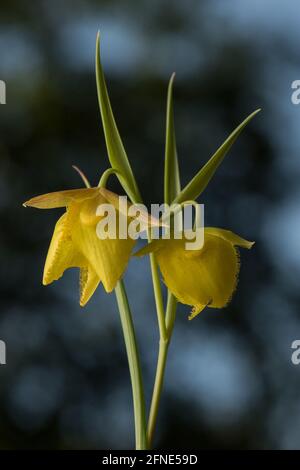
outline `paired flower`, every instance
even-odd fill
[[[66,269],[76,267],[80,269],[80,305],[84,306],[92,296],[101,281],[107,293],[111,292],[123,274],[129,261],[135,240],[130,237],[120,238],[117,225],[117,236],[104,238],[97,236],[97,224],[103,217],[97,213],[98,206],[109,203],[117,210],[121,208],[117,205],[118,196],[103,188],[83,188],[83,189],[60,191],[47,194],[30,199],[23,205],[43,209],[66,207],[66,211],[59,219],[55,227],[45,264],[42,284],[47,285],[60,278]],[[239,270],[239,255],[236,247],[251,248],[253,244],[230,231],[216,228],[205,228],[204,233],[204,246],[197,250],[187,250],[185,247],[187,239],[184,233],[181,239],[174,238],[154,240],[134,255],[139,256],[154,253],[167,287],[180,302],[192,306],[192,312],[189,318],[192,319],[206,307],[222,308],[229,302],[236,287]],[[155,225],[156,220],[145,220],[146,226]]]
[[[216,228],[204,228],[204,243],[202,248],[198,250],[185,250],[186,238],[165,240],[155,240],[137,252],[135,256],[141,256],[151,253],[155,253],[155,257],[162,273],[165,283],[174,296],[182,303],[193,306],[189,319],[193,318],[206,307],[221,308],[228,304],[236,287],[239,270],[239,254],[236,247],[251,248],[254,242],[250,242],[227,230]]]

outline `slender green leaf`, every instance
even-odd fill
[[[128,159],[115,121],[108,94],[100,58],[100,35],[98,32],[96,44],[96,77],[98,98],[102,120],[108,155],[111,165],[117,172],[117,176],[125,191],[129,193],[130,196],[135,196],[135,199],[139,199],[139,193],[135,179]]]
[[[166,131],[165,154],[164,190],[164,199],[166,204],[170,204],[180,192],[180,179],[176,143],[173,107],[173,86],[175,75],[175,73],[173,73],[170,80],[168,88],[166,120]]]
[[[194,200],[203,192],[227,153],[241,132],[252,119],[260,110],[260,108],[248,116],[230,135],[210,159],[200,170],[188,184],[184,188],[174,200],[173,203],[180,203],[186,200]]]

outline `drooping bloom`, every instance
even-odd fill
[[[130,257],[135,240],[129,237],[122,239],[118,237],[101,239],[97,234],[97,225],[101,218],[97,213],[97,208],[102,204],[110,203],[114,205],[119,196],[102,188],[86,188],[80,189],[55,192],[35,197],[24,203],[24,206],[29,206],[41,209],[46,209],[66,207],[66,211],[59,219],[55,227],[45,264],[42,284],[47,285],[60,278],[66,269],[76,267],[80,268],[80,305],[84,306],[92,296],[101,281],[106,291],[111,292],[124,272]]]
[[[237,247],[250,249],[254,243],[246,240],[227,230],[216,228],[204,228],[204,243],[202,248],[198,250],[187,250],[185,246],[186,240],[184,236],[180,239],[163,239],[155,240],[137,252],[135,256],[142,256],[151,252],[155,252],[155,257],[160,268],[165,283],[179,302],[193,306],[189,319],[193,318],[206,307],[221,308],[228,304],[236,287],[240,265]]]

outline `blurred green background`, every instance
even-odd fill
[[[13,0],[1,4],[0,31],[0,79],[7,83],[7,105],[0,105],[0,293],[0,338],[7,343],[7,365],[0,367],[0,448],[101,449],[133,448],[134,442],[131,392],[125,352],[114,295],[105,294],[101,286],[84,310],[78,304],[78,273],[71,269],[60,281],[44,289],[41,284],[43,265],[54,224],[62,211],[37,211],[21,207],[22,202],[37,194],[82,186],[71,165],[78,164],[95,185],[108,163],[97,102],[94,69],[94,52],[97,29],[101,31],[103,64],[115,116],[128,154],[146,202],[162,202],[165,113],[167,82],[175,70],[175,120],[182,181],[185,185],[236,125],[258,106],[264,109],[241,135],[200,201],[205,204],[205,224],[227,228],[257,243],[250,253],[243,251],[239,286],[230,306],[223,310],[207,309],[192,322],[187,321],[189,307],[179,307],[169,359],[156,439],[156,447],[226,449],[272,448],[277,449],[300,448],[300,368],[291,363],[291,342],[300,337],[300,289],[299,211],[300,195],[299,122],[300,108],[291,103],[291,82],[300,78],[299,11],[297,0],[192,1],[140,0],[110,1],[92,0],[37,1]],[[140,343],[147,396],[149,402],[158,345],[158,332],[147,259],[132,259],[125,277]],[[121,191],[113,177],[109,188]]]

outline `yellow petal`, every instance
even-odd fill
[[[94,293],[99,284],[100,280],[99,278],[91,266],[88,266],[88,267],[80,269],[80,305],[84,307]]]
[[[107,203],[106,199],[101,195],[103,194],[97,194],[96,197],[86,200],[81,202],[80,207],[80,223],[81,221],[84,226],[92,226],[94,227],[100,219],[101,217],[97,215],[97,210],[99,206],[103,204],[107,204]]]
[[[86,199],[92,198],[99,194],[99,188],[84,188],[80,189],[70,190],[54,192],[38,196],[31,199],[27,201],[23,204],[25,207],[29,206],[41,209],[50,209],[54,208],[65,207],[73,201],[82,201]]]
[[[243,238],[228,230],[218,228],[208,227],[206,228],[205,229],[205,233],[221,237],[225,240],[229,241],[232,245],[237,246],[248,249],[251,249],[255,242],[249,241]]]
[[[87,263],[83,256],[75,247],[71,238],[71,214],[67,212],[60,218],[56,224],[46,259],[43,278],[43,284],[47,285],[60,278],[66,269],[73,267],[78,267],[87,265]]]
[[[192,320],[194,318],[206,308],[209,304],[205,305],[198,305],[193,307],[191,313],[188,318],[190,320]]]
[[[105,188],[100,188],[100,192],[107,201],[114,206],[116,210],[120,211],[121,214],[128,216],[128,212],[133,205],[128,202],[128,200],[123,200],[120,205],[120,196],[110,191]],[[139,209],[138,218],[141,224],[141,231],[145,230],[149,227],[168,227],[168,224],[163,222],[157,218],[148,213],[145,207],[145,210]],[[132,219],[135,217],[130,217],[128,218]]]
[[[162,272],[165,283],[170,290],[180,302],[194,307],[194,312],[193,317],[207,305],[211,307],[220,308],[224,307],[229,301],[235,289],[239,270],[239,259],[238,254],[232,243],[223,238],[206,233],[204,247],[196,252],[194,257],[186,257],[185,240],[164,240],[164,248],[157,251],[155,256]]]
[[[100,239],[97,234],[96,230],[97,226],[97,220],[100,220],[100,217],[91,218],[96,211],[98,199],[86,201],[81,206],[79,215],[74,226],[72,233],[72,237],[74,244],[87,260],[89,264],[93,269],[107,292],[111,292],[122,275],[128,263],[135,240],[129,239]]]

